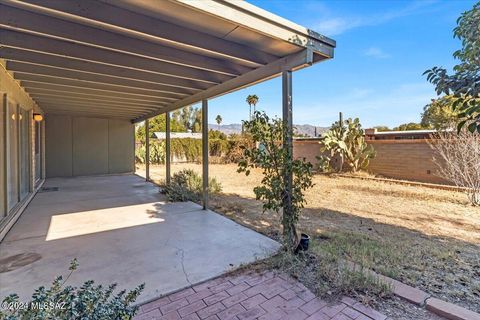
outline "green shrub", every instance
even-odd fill
[[[227,151],[225,155],[225,162],[230,163],[237,163],[242,157],[243,159],[243,154],[245,149],[251,149],[255,148],[256,144],[251,135],[247,133],[242,135],[236,134],[232,134],[227,142]]]
[[[202,158],[202,140],[190,138],[176,138],[171,140],[171,155],[176,158],[189,162],[201,162]],[[208,135],[214,137],[209,139],[209,156],[223,157],[228,153],[229,143],[225,135],[226,134],[221,133],[219,134]],[[165,164],[165,140],[150,140],[150,164]],[[146,147],[144,143],[137,148],[135,157],[137,163],[145,164],[146,156]]]
[[[194,171],[190,169],[184,169],[174,174],[171,180],[170,185],[165,186],[165,192],[170,202],[171,201],[192,201],[196,202],[200,201],[202,193],[202,177]],[[215,178],[209,178],[209,187],[208,189],[209,193],[216,193],[221,192],[221,184],[217,182]]]
[[[104,288],[102,285],[94,285],[94,281],[91,280],[87,281],[79,288],[71,286],[64,286],[66,282],[79,265],[75,259],[71,262],[69,275],[64,280],[62,276],[57,277],[53,282],[51,287],[47,289],[43,286],[36,289],[32,296],[32,300],[24,305],[20,303],[18,295],[13,294],[5,298],[2,303],[2,310],[0,310],[0,319],[11,320],[29,320],[52,319],[59,320],[82,319],[94,320],[107,319],[120,319],[125,320],[132,319],[138,310],[138,306],[132,306],[144,288],[144,284],[139,285],[138,287],[128,293],[123,290],[114,295],[116,283]]]

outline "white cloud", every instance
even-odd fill
[[[387,11],[368,15],[360,15],[340,16],[332,17],[326,9],[321,20],[313,24],[313,29],[327,36],[334,36],[359,27],[374,26],[380,25],[386,23],[395,19],[424,12],[426,10],[436,10],[440,8],[430,6],[437,1],[435,0],[431,0],[427,1],[415,1],[400,9]]]
[[[364,51],[364,55],[367,56],[379,59],[384,59],[389,58],[392,56],[381,49],[377,47],[371,47]]]

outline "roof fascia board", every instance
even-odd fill
[[[315,52],[328,58],[332,58],[334,49],[336,42],[315,32],[272,14],[250,4],[246,4],[244,1],[237,1],[205,0],[200,1],[182,0],[170,0],[191,8],[236,24],[248,29],[306,48],[312,48]],[[127,2],[133,0],[123,0]]]

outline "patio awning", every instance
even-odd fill
[[[153,116],[236,90],[278,76],[283,70],[296,70],[333,57],[335,41],[245,2],[232,0],[168,0],[160,1],[138,0],[85,0],[69,1],[47,0],[0,0],[0,58],[6,60],[6,67],[45,113],[97,116],[128,119],[137,122]]]

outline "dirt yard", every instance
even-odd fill
[[[330,241],[338,245],[348,258],[428,292],[435,296],[464,306],[476,312],[480,312],[480,231],[480,208],[470,207],[464,194],[451,191],[334,176],[316,175],[314,179],[315,186],[307,192],[307,203],[299,223],[300,231],[308,233],[320,241]],[[222,194],[212,195],[210,205],[212,209],[240,223],[273,237],[279,237],[279,217],[271,213],[262,213],[261,202],[254,199],[253,187],[260,183],[262,173],[254,172],[248,177],[236,172],[236,165],[216,165],[210,165],[210,176],[216,178],[223,186]],[[163,166],[155,166],[150,168],[152,180],[163,181],[165,171]],[[177,164],[172,166],[172,173],[185,168],[191,168],[201,173],[201,164]],[[137,174],[143,174],[143,168],[138,168]]]

